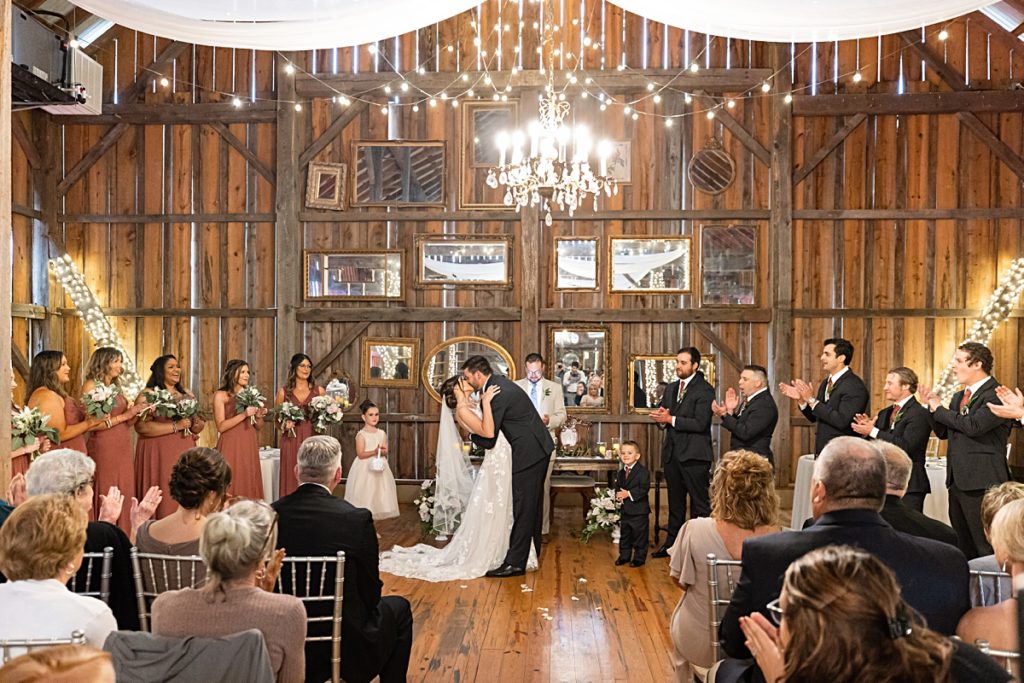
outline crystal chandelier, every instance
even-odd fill
[[[552,25],[549,21],[545,26],[543,40],[548,49],[548,82],[539,106],[539,120],[531,121],[526,131],[500,132],[496,139],[499,155],[499,165],[489,170],[486,182],[492,189],[505,185],[504,205],[516,207],[517,213],[523,207],[543,204],[546,210],[545,225],[552,225],[551,206],[555,204],[572,216],[588,195],[593,195],[595,211],[598,197],[602,192],[607,196],[618,193],[616,181],[606,174],[611,145],[608,141],[600,141],[596,150],[600,163],[599,173],[595,174],[588,162],[594,145],[588,129],[580,124],[571,129],[563,123],[570,109],[564,92],[557,92],[554,85]],[[553,5],[550,1],[547,16],[554,17]],[[529,140],[529,156],[524,147]]]

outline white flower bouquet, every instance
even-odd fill
[[[256,387],[250,385],[243,388],[235,395],[236,407],[236,413],[240,414],[250,407],[263,408],[267,400]],[[257,419],[256,415],[251,415],[249,419],[251,425],[255,427],[257,424]]]
[[[11,446],[12,450],[16,450],[28,445],[35,444],[42,437],[46,437],[56,445],[60,440],[55,428],[48,426],[49,415],[44,414],[37,408],[26,408],[12,415],[11,426],[12,441]]]
[[[84,412],[88,415],[97,418],[107,418],[116,405],[117,396],[121,393],[119,389],[115,384],[107,385],[98,382],[92,390],[82,395],[80,399]]]
[[[342,406],[340,401],[327,395],[315,397],[309,402],[311,418],[313,424],[314,430],[317,434],[322,434],[326,433],[330,426],[341,422],[344,414]]]
[[[151,408],[151,414],[161,417],[171,419],[175,419],[178,414],[178,404],[174,397],[167,389],[160,387],[146,389],[143,393],[145,401]]]
[[[194,398],[186,396],[177,402],[176,407],[176,417],[179,419],[190,419],[197,416],[200,416],[202,412],[198,401]]]
[[[413,500],[413,504],[417,506],[417,510],[421,523],[421,527],[425,535],[434,532],[435,483],[433,480],[425,480],[421,485],[421,491],[418,497]]]
[[[580,539],[582,543],[587,543],[594,534],[600,532],[613,532],[618,526],[621,515],[621,502],[615,496],[615,489],[609,488],[596,488],[596,496],[590,501],[590,509],[587,514],[586,523],[581,532]]]
[[[302,408],[290,402],[284,401],[278,409],[278,421],[283,430],[284,424],[289,421],[296,423],[306,420],[306,416]],[[296,434],[294,428],[290,428],[287,430],[290,437],[295,438]]]

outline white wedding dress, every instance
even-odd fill
[[[437,448],[437,475],[435,491],[435,530],[443,532],[458,526],[447,545],[441,548],[426,544],[404,547],[397,546],[380,554],[379,570],[384,573],[433,582],[474,579],[501,565],[508,550],[513,514],[511,487],[511,448],[504,436],[499,434],[496,446],[487,451],[474,481],[468,457],[462,451],[462,443],[451,411],[443,402]],[[532,545],[527,569],[537,569],[537,555]]]

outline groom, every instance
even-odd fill
[[[472,435],[475,444],[486,449],[494,448],[499,430],[511,445],[513,521],[508,552],[502,565],[486,573],[489,577],[507,577],[524,575],[527,563],[531,541],[540,554],[544,484],[548,463],[554,444],[547,429],[527,394],[509,378],[493,375],[489,361],[483,356],[476,355],[467,359],[462,366],[463,377],[473,388],[482,393],[489,385],[497,386],[501,391],[490,401],[496,437],[488,438]]]

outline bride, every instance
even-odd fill
[[[434,527],[440,538],[458,525],[448,544],[442,548],[421,544],[410,547],[396,547],[381,554],[379,570],[386,573],[433,582],[478,578],[501,564],[507,552],[512,525],[511,448],[504,436],[499,434],[496,446],[487,451],[474,481],[468,457],[462,450],[462,442],[456,423],[472,433],[488,438],[495,434],[490,402],[500,390],[492,385],[483,393],[479,409],[470,399],[473,389],[460,375],[445,380],[441,387],[442,405],[436,457],[437,475],[435,488]],[[532,547],[527,569],[536,569],[538,560]]]

